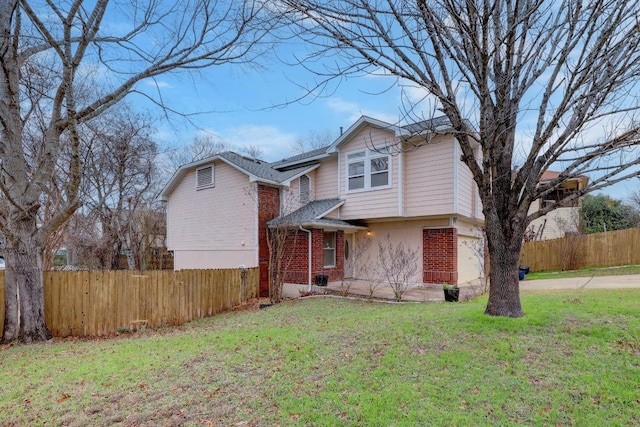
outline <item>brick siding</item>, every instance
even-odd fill
[[[344,231],[336,231],[336,265],[333,267],[324,267],[324,231],[320,229],[312,229],[312,273],[311,280],[314,285],[317,275],[327,275],[329,281],[336,281],[341,280],[344,276]],[[291,237],[287,244],[287,252],[293,252],[287,271],[286,280],[289,283],[308,284],[308,233],[300,231]]]
[[[267,241],[267,222],[279,215],[280,207],[280,196],[278,188],[258,184],[258,223],[259,267],[260,282],[259,291],[260,297],[269,297],[269,282],[268,278],[269,266],[269,251]]]
[[[457,229],[453,227],[430,229],[423,229],[423,282],[428,283],[438,283],[457,284],[458,279],[457,262]]]

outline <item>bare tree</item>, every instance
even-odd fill
[[[288,268],[293,258],[298,240],[299,232],[299,227],[292,227],[288,224],[274,224],[267,227],[267,242],[269,253],[269,295],[271,303],[276,303],[281,302],[282,298],[283,286],[285,282]]]
[[[241,149],[241,151],[245,153],[245,154],[253,159],[257,159],[261,158],[263,154],[263,150],[258,146],[252,144],[248,144]]]
[[[193,162],[207,158],[228,150],[229,146],[222,140],[212,135],[197,136],[188,144],[184,146],[175,148],[168,150],[167,156],[168,164],[168,173],[171,174],[177,170],[181,166]]]
[[[5,317],[3,342],[47,340],[51,337],[44,320],[42,259],[46,238],[62,226],[80,204],[79,191],[83,170],[79,125],[99,116],[133,92],[141,93],[169,111],[159,92],[154,97],[141,91],[139,83],[145,79],[151,80],[174,70],[195,70],[222,64],[251,62],[266,47],[266,35],[277,19],[261,20],[265,2],[192,0],[121,3],[109,0],[56,2],[33,2],[26,0],[0,0],[0,155],[2,162],[0,181],[0,229],[6,240],[6,276]],[[59,189],[62,198],[56,213],[40,224],[41,198],[56,172],[59,157],[64,150],[69,152],[68,178],[64,188]],[[28,133],[38,131],[41,136],[36,158],[31,158],[26,144]],[[88,86],[93,88],[89,96],[78,96]],[[35,125],[36,116],[47,118]]]
[[[152,123],[149,117],[134,112],[125,106],[115,111],[110,111],[82,126],[84,168],[82,190],[80,196],[88,218],[100,226],[97,235],[90,236],[90,240],[78,241],[82,233],[75,240],[78,248],[100,255],[96,259],[98,268],[113,269],[120,268],[120,254],[126,254],[129,269],[141,268],[143,232],[147,215],[159,190],[160,181],[157,164],[158,148],[150,135],[153,130]],[[67,228],[70,234],[74,232],[72,228]]]
[[[377,266],[373,265],[369,251],[373,241],[370,236],[363,235],[355,237],[355,245],[349,245],[349,249],[350,253],[348,257],[345,261],[345,271],[349,271],[354,272],[357,267],[358,273],[366,280],[369,291],[369,298],[373,297],[374,291],[379,283],[379,280],[372,280],[376,275]],[[352,278],[342,279],[341,288],[342,295],[346,296],[350,294],[350,290],[356,279]]]
[[[299,239],[306,238],[300,231],[301,227],[300,221],[293,214],[298,206],[296,194],[292,191],[285,188],[280,188],[280,215],[269,222],[266,230],[267,236],[267,244],[269,252],[269,263],[268,268],[269,290],[270,301],[273,303],[281,302],[283,289],[291,263],[300,244]]]
[[[311,130],[303,137],[298,137],[295,141],[292,147],[292,151],[295,153],[302,153],[326,147],[334,141],[336,137],[332,131],[328,129],[325,129],[321,131]]]
[[[395,245],[392,242],[389,233],[384,240],[378,242],[379,253],[378,258],[379,265],[384,277],[394,293],[394,297],[396,301],[401,301],[404,294],[410,285],[410,278],[416,274],[418,270],[418,261],[420,252],[419,248],[411,248],[401,241]]]
[[[483,206],[490,262],[490,290],[486,315],[518,317],[523,315],[518,286],[518,259],[524,235],[529,222],[554,209],[556,205],[549,205],[529,214],[528,209],[533,201],[553,192],[567,179],[588,174],[591,179],[587,187],[559,201],[560,205],[587,193],[638,175],[638,84],[640,77],[640,33],[638,29],[639,11],[635,0],[588,1],[584,0],[432,0],[379,0],[375,1],[281,0],[281,10],[289,13],[296,32],[308,43],[311,53],[298,61],[319,76],[316,86],[308,89],[314,95],[326,88],[330,80],[374,73],[398,79],[401,86],[412,86],[422,91],[424,102],[404,105],[405,119],[413,121],[434,116],[437,110],[446,115],[460,148],[462,161],[468,166],[477,185]],[[553,165],[564,169],[556,179],[540,183],[542,173]],[[430,105],[431,109],[425,115],[419,110]]]

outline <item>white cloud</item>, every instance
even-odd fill
[[[334,97],[327,100],[327,105],[331,111],[345,115],[345,121],[351,124],[358,120],[363,115],[367,116],[394,124],[399,120],[398,114],[392,114],[387,111],[384,111],[369,107],[363,107],[358,103],[346,101],[338,97]]]
[[[146,86],[148,86],[156,88],[172,88],[173,86],[166,81],[159,80],[153,79],[146,79],[143,81]]]
[[[297,137],[297,134],[283,132],[275,126],[269,125],[261,125],[249,124],[225,129],[215,133],[221,137],[221,139],[230,145],[234,151],[240,152],[244,147],[252,145],[259,148],[262,152],[262,159],[269,161],[275,161],[288,156],[292,155],[291,149]]]

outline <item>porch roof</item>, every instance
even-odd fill
[[[289,214],[275,218],[267,223],[269,227],[302,227],[327,228],[345,230],[351,230],[366,229],[366,227],[357,225],[335,218],[326,218],[324,217],[344,204],[344,200],[336,198],[313,201]]]

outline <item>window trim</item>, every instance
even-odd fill
[[[200,167],[196,169],[195,179],[196,189],[198,190],[207,188],[214,187],[215,183],[215,179],[214,177],[215,171],[214,164],[208,164],[208,165]],[[209,183],[201,184],[200,183],[200,172],[210,168],[211,170],[211,178]]]
[[[392,159],[390,154],[368,149],[360,149],[352,151],[346,153],[345,158],[345,191],[348,193],[353,193],[378,190],[392,188]],[[371,161],[380,158],[385,158],[388,166],[386,173],[388,174],[387,185],[372,186],[371,184],[373,175],[384,173],[384,171],[377,171],[372,173]],[[364,186],[361,188],[349,189],[349,181],[351,177],[349,173],[349,165],[364,161],[364,173],[361,175],[355,175],[352,177],[357,177],[362,176],[364,179]],[[365,155],[349,159],[349,156],[357,155],[358,154],[363,154]]]
[[[336,257],[337,249],[336,251],[337,241],[337,234],[335,231],[329,232],[325,231],[323,234],[323,268],[331,268],[336,267]],[[333,264],[325,264],[325,258],[326,260],[325,253],[329,250],[333,251]],[[326,239],[327,235],[333,235],[333,246],[331,247],[326,246]]]

